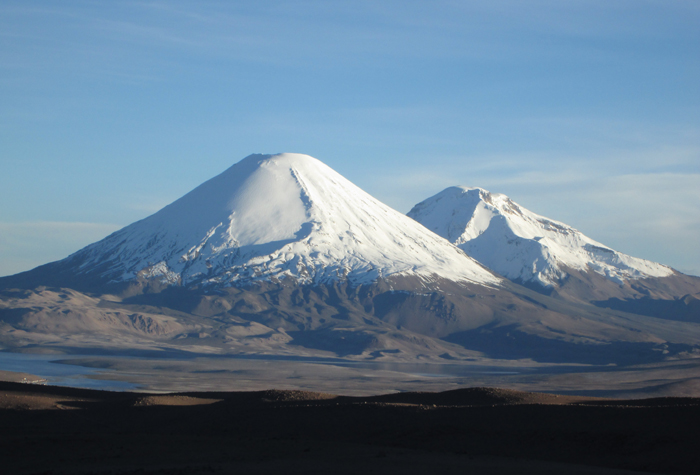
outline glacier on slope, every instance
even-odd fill
[[[154,278],[173,285],[228,285],[264,280],[271,281],[292,278],[301,283],[322,283],[345,281],[357,285],[392,276],[416,276],[426,283],[439,278],[490,285],[496,284],[501,280],[448,242],[407,217],[373,198],[317,159],[306,155],[285,153],[276,155],[251,155],[151,216],[128,226],[65,259],[78,264],[80,273],[98,273],[114,282],[128,281],[136,278]]]
[[[589,238],[570,226],[538,215],[520,206],[503,194],[491,193],[483,189],[456,186],[448,188],[416,205],[407,215],[465,251],[470,256],[501,275],[515,281],[536,283],[545,287],[555,286],[567,277],[566,268],[585,271],[591,270],[617,283],[632,279],[669,276],[675,272],[666,266],[620,253]]]

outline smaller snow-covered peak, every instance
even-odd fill
[[[665,277],[675,272],[669,267],[620,253],[587,237],[577,230],[563,223],[540,216],[522,207],[503,194],[491,193],[481,188],[455,186],[448,188],[415,206],[407,215],[436,233],[444,237],[478,261],[509,279],[525,282],[535,282],[546,287],[556,285],[567,276],[565,267],[580,270],[591,270],[620,283],[626,280],[650,277]]]
[[[492,193],[480,187],[452,186],[434,196],[416,205],[408,214],[429,229],[439,235],[458,245],[476,237],[484,231],[489,225],[492,213],[486,211],[496,208],[506,215],[514,215],[521,214],[520,207],[503,194]]]

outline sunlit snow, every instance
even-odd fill
[[[135,223],[76,253],[83,260],[82,271],[88,271],[108,262],[106,273],[120,272],[119,280],[128,280],[138,275],[146,277],[160,276],[168,283],[229,284],[239,282],[293,278],[302,283],[315,283],[348,280],[354,284],[370,283],[380,277],[415,275],[428,282],[435,277],[495,285],[499,279],[447,241],[407,217],[376,200],[315,158],[299,154],[251,155],[148,218]]]
[[[626,255],[613,250],[589,238],[570,226],[540,216],[516,204],[505,195],[492,193],[480,188],[450,187],[418,204],[408,213],[410,217],[464,250],[468,255],[509,279],[537,282],[545,286],[555,285],[566,276],[565,267],[580,270],[592,270],[616,282],[647,277],[661,277],[671,275],[674,271],[666,266]]]

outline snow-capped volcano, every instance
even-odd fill
[[[492,193],[480,188],[450,187],[418,204],[409,212],[409,216],[462,249],[469,255],[496,272],[512,280],[536,283],[546,287],[556,286],[567,277],[567,270],[592,271],[618,283],[640,278],[665,277],[674,274],[674,270],[666,266],[620,253],[589,238],[570,226],[538,215],[518,205],[505,195]]]
[[[203,353],[350,357],[365,360],[387,357],[404,361],[430,359],[469,359],[483,355],[511,359],[533,358],[537,361],[618,364],[650,361],[695,352],[698,346],[695,300],[700,279],[675,273],[671,277],[642,279],[637,277],[674,273],[670,268],[622,255],[583,236],[571,227],[532,214],[503,196],[476,189],[451,188],[415,207],[410,215],[428,227],[384,205],[317,160],[306,155],[282,154],[249,156],[146,219],[136,222],[64,259],[17,275],[0,278],[0,345],[23,349],[44,345],[52,348],[175,349]],[[553,284],[569,273],[559,287],[530,289],[498,277],[430,227],[512,280]],[[646,315],[620,315],[619,310]]]
[[[276,155],[251,155],[151,216],[132,224],[68,257],[66,261],[78,265],[80,273],[98,273],[115,283],[138,278],[154,278],[174,284],[224,285],[253,281],[292,278],[301,283],[324,283],[347,280],[353,284],[370,283],[379,278],[408,275],[417,276],[424,281],[440,278],[494,285],[500,280],[451,244],[414,221],[376,200],[320,161],[307,155],[285,153]]]

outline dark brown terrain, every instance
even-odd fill
[[[367,397],[353,397],[298,391],[225,392],[154,394],[98,391],[0,382],[0,458],[4,474],[89,474],[319,473],[402,473],[556,474],[671,473],[695,473],[700,462],[700,398],[665,398],[622,400],[556,395],[487,388],[472,388],[436,393],[404,393]]]

